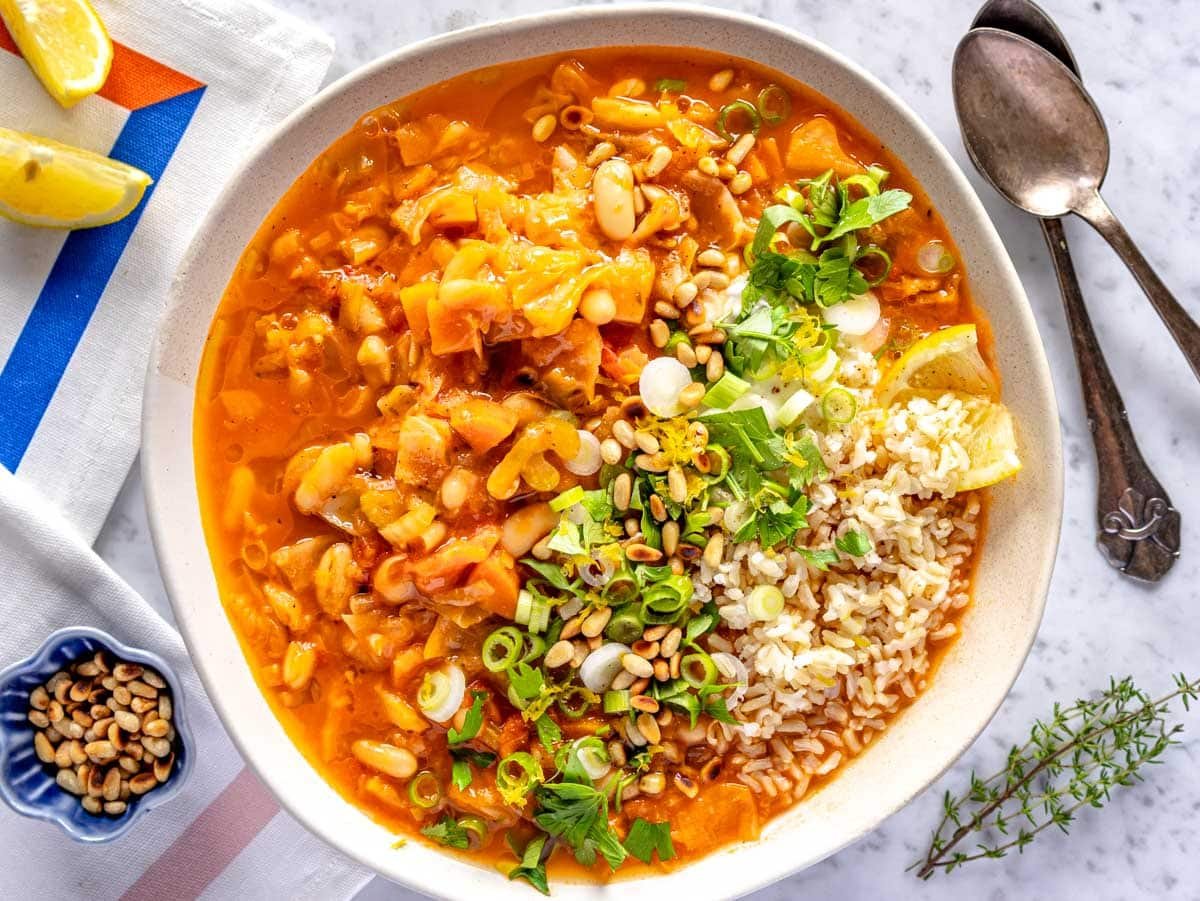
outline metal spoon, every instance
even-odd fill
[[[1083,395],[1098,462],[1098,545],[1108,562],[1129,576],[1151,582],[1162,579],[1179,555],[1180,516],[1172,507],[1167,494],[1142,457],[1129,424],[1121,397],[1106,363],[1079,287],[1060,218],[1041,218],[1041,225],[1057,274],[1082,383]],[[1022,35],[1050,52],[1077,75],[1079,71],[1067,42],[1052,20],[1030,0],[987,0],[971,27],[996,28]],[[1149,506],[1154,527],[1150,528],[1142,520]]]
[[[1200,328],[1163,284],[1099,194],[1109,161],[1109,141],[1101,115],[1079,80],[1056,56],[1024,37],[994,28],[975,28],[962,39],[955,53],[953,83],[956,106],[968,151],[986,179],[1014,205],[1044,219],[1074,213],[1085,219],[1112,245],[1135,276],[1198,377],[1200,373]]]

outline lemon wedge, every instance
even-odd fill
[[[1018,454],[1012,416],[1003,404],[990,402],[982,406],[972,418],[972,430],[968,438],[962,442],[970,462],[970,468],[959,478],[958,491],[965,491],[988,487],[1006,479],[1020,471],[1022,467]]]
[[[0,128],[0,215],[28,225],[67,229],[86,228],[107,224],[121,219],[136,207],[152,180],[146,173],[120,162],[48,139]]]
[[[87,0],[0,0],[0,15],[25,59],[51,95],[64,107],[71,107],[80,100],[98,91],[105,84],[113,59],[113,47],[103,23]]]
[[[957,392],[978,396],[994,397],[997,392],[996,380],[979,352],[976,327],[972,324],[964,324],[935,331],[913,344],[885,373],[877,388],[878,399],[885,406],[912,394]]]

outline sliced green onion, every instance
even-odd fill
[[[783,611],[785,603],[783,593],[778,587],[771,585],[758,585],[753,588],[747,597],[746,604],[747,611],[754,619],[762,621],[772,621],[778,618]]]
[[[546,631],[549,624],[551,609],[550,601],[545,597],[535,596],[532,602],[528,625],[529,632],[538,633]]]
[[[464,816],[457,819],[457,824],[461,829],[474,834],[475,839],[472,843],[472,847],[480,847],[486,842],[488,834],[488,829],[487,825],[483,819],[477,816]]]
[[[603,709],[606,714],[618,714],[626,712],[631,708],[630,700],[631,694],[629,689],[606,691],[603,696]]]
[[[527,589],[520,589],[518,596],[516,610],[514,618],[517,623],[523,625],[528,624],[533,601],[533,595]]]
[[[557,701],[557,707],[563,714],[572,719],[578,719],[585,715],[596,699],[595,694],[585,687],[576,685],[571,687],[567,691],[560,695]]]
[[[776,414],[777,421],[785,427],[791,426],[808,408],[815,400],[813,395],[803,389],[799,389],[781,404]]]
[[[857,403],[853,395],[846,388],[835,387],[828,390],[822,399],[821,411],[825,420],[831,423],[839,425],[849,423],[853,418],[857,409]]]
[[[418,772],[408,784],[408,794],[411,801],[415,806],[424,809],[431,809],[439,803],[442,797],[441,787],[436,776],[429,770]]]
[[[869,285],[873,287],[882,284],[887,278],[890,273],[893,263],[890,255],[884,250],[876,245],[870,245],[861,250],[859,256],[859,261],[867,257],[877,257],[883,261],[883,266],[881,274],[873,278],[867,279]],[[863,273],[865,277],[867,273]]]
[[[954,256],[950,254],[943,242],[935,239],[926,243],[919,248],[916,255],[916,261],[919,267],[928,274],[939,275],[947,274],[954,269],[956,262]]]
[[[541,636],[527,632],[523,637],[523,646],[524,652],[518,662],[531,663],[544,654],[548,646],[547,640]]]
[[[629,644],[641,638],[645,625],[636,611],[630,607],[614,613],[605,630],[605,635],[613,641],[623,644]]]
[[[709,467],[707,475],[711,478],[721,478],[728,471],[731,461],[730,455],[726,449],[717,445],[708,445],[705,449],[705,454]]]
[[[867,175],[881,187],[887,180],[890,174],[887,170],[877,165],[873,165],[868,168]]]
[[[555,512],[561,512],[582,500],[586,490],[580,485],[576,485],[552,499],[549,503],[551,510]]]
[[[638,590],[636,580],[632,571],[627,565],[622,565],[610,578],[608,583],[604,588],[602,594],[611,607],[633,599]]]
[[[500,760],[497,766],[496,779],[497,788],[508,803],[513,803],[511,799],[516,800],[523,799],[542,778],[543,774],[540,765],[532,755],[526,752],[515,752]]]
[[[524,646],[524,639],[520,631],[515,626],[504,626],[491,633],[483,643],[481,653],[483,665],[491,672],[501,672],[515,664],[521,657]]]
[[[763,121],[772,126],[782,123],[791,112],[792,105],[790,96],[786,90],[776,84],[769,84],[760,91],[757,97],[757,110],[761,116]]]
[[[658,92],[668,92],[679,93],[686,90],[687,82],[681,79],[667,78],[659,78],[654,85],[654,90]]]
[[[842,179],[840,183],[844,188],[859,187],[864,191],[865,195],[870,196],[878,195],[880,191],[879,183],[866,174],[858,174]]]
[[[466,685],[465,675],[459,666],[448,664],[439,669],[427,672],[417,693],[418,706],[426,717],[436,722],[443,723],[449,720],[460,708],[465,695]]]
[[[680,662],[680,675],[690,686],[697,689],[714,684],[717,680],[719,674],[715,661],[706,653],[699,652],[685,655]]]
[[[761,126],[761,117],[755,105],[745,99],[739,99],[727,104],[720,109],[716,122],[718,133],[726,140],[732,142],[741,135],[748,132],[757,135]],[[730,114],[740,114],[745,116],[749,123],[749,127],[735,133],[730,130],[728,123]]]
[[[748,391],[751,387],[749,383],[730,372],[726,371],[717,382],[709,387],[702,400],[704,405],[718,409],[725,409]]]

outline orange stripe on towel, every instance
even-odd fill
[[[249,768],[243,767],[236,777],[192,822],[127,891],[121,901],[190,901],[199,897],[213,880],[217,878],[262,830],[280,809],[274,798]]]
[[[111,72],[99,95],[129,110],[136,110],[171,98],[203,86],[203,83],[166,66],[139,52],[114,41],[114,57]],[[6,28],[0,22],[0,49],[19,55],[19,50]]]

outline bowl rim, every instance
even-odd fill
[[[98,822],[113,823],[112,828],[93,832],[80,830],[75,823],[50,808],[28,804],[18,796],[4,774],[8,757],[7,743],[0,741],[0,796],[11,809],[24,816],[56,824],[75,841],[87,844],[99,844],[115,840],[129,831],[144,815],[173,799],[191,775],[195,765],[196,747],[187,719],[185,694],[181,681],[171,666],[158,653],[125,644],[103,630],[89,626],[72,626],[59,629],[50,634],[32,654],[5,667],[0,673],[0,693],[14,679],[24,675],[45,672],[51,675],[62,667],[51,665],[50,655],[67,642],[78,639],[87,639],[102,645],[120,659],[150,665],[163,676],[171,690],[173,706],[172,716],[180,745],[185,751],[173,774],[166,783],[139,797],[129,807],[130,815],[122,820],[107,820],[98,818]]]
[[[416,41],[349,71],[316,94],[259,139],[238,164],[195,233],[175,277],[163,322],[188,301],[179,289],[195,259],[203,256],[205,236],[221,223],[222,211],[234,199],[247,172],[273,149],[278,140],[314,112],[355,87],[405,63],[419,63],[422,55],[504,32],[512,35],[571,22],[610,23],[626,17],[675,16],[766,32],[778,40],[790,42],[871,89],[919,140],[918,146],[931,155],[985,243],[982,253],[998,268],[997,276],[1018,303],[1014,312],[1024,333],[1040,338],[1032,309],[1009,255],[987,213],[963,171],[938,138],[902,98],[858,63],[807,34],[748,14],[689,3],[653,3],[645,1],[604,6],[581,6],[490,21]],[[743,875],[727,897],[741,896],[796,873],[837,852],[872,831],[939,779],[978,738],[1008,696],[1033,646],[1044,613],[1062,526],[1064,471],[1056,401],[1048,362],[1041,342],[1034,339],[1030,362],[1037,395],[1054,422],[1042,423],[1049,459],[1040,460],[1049,493],[1041,498],[1047,528],[1044,554],[1032,577],[1031,609],[1027,631],[1012,646],[1003,678],[1004,692],[986,705],[991,708],[943,752],[936,770],[898,801],[876,809],[859,829],[818,851]],[[153,542],[168,594],[190,652],[204,645],[180,599],[188,593],[170,541],[170,488],[163,464],[168,453],[166,433],[154,429],[155,412],[160,408],[169,378],[161,372],[166,345],[161,324],[148,365],[142,423],[144,441],[141,465]],[[240,719],[231,713],[229,700],[213,689],[220,680],[205,654],[192,653],[196,669],[235,746],[277,798],[284,809],[329,844],[378,873],[427,894],[441,893],[436,874],[417,873],[400,866],[384,867],[368,853],[341,840],[336,825],[317,816],[314,805],[302,806],[274,767],[267,767],[252,747],[251,734],[238,727]],[[649,880],[638,877],[613,883],[626,890],[646,881],[656,884],[722,854],[719,850],[681,869]],[[701,38],[674,43],[719,51]],[[202,548],[206,567],[211,568],[206,547]],[[578,46],[593,46],[584,35]],[[604,891],[607,885],[580,884]]]

